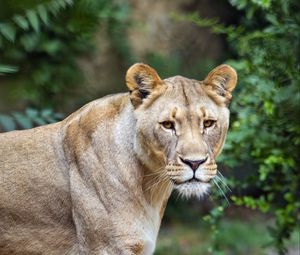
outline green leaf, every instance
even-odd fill
[[[46,42],[41,45],[41,48],[47,52],[48,54],[53,55],[58,53],[58,51],[63,49],[64,47],[63,43],[61,41],[57,40],[51,40],[50,42],[50,40]]]
[[[4,75],[6,73],[14,73],[18,71],[18,67],[17,66],[5,65],[0,65],[0,75]]]
[[[49,124],[44,120],[44,119],[38,116],[37,116],[32,119],[34,123],[35,123],[40,126],[43,125]]]
[[[28,108],[27,108],[25,112],[25,113],[29,118],[33,119],[38,116],[38,111],[36,109]]]
[[[52,114],[53,114],[53,111],[50,109],[44,109],[43,111],[42,109],[41,115],[43,118],[47,118],[48,117]]]
[[[72,4],[73,2],[74,1],[53,0],[53,1],[49,3],[49,9],[52,13],[52,14],[56,16],[61,9],[63,9],[68,5]]]
[[[48,13],[44,5],[40,4],[42,5],[40,5],[37,7],[37,11],[41,19],[44,23],[46,25],[48,25],[49,20],[48,19]]]
[[[36,12],[33,10],[28,10],[26,13],[26,15],[28,19],[30,24],[35,31],[38,32],[40,27],[40,23]]]
[[[54,117],[56,120],[60,120],[64,118],[64,115],[61,113],[54,113]]]
[[[28,129],[33,127],[32,123],[29,118],[25,115],[17,112],[13,112],[12,114],[14,117],[17,123],[24,129]]]
[[[16,125],[12,117],[11,117],[7,115],[0,114],[0,126],[2,126],[5,132],[6,131],[11,131],[16,129]]]
[[[29,27],[29,25],[27,19],[23,16],[19,15],[15,15],[13,18],[13,19],[17,25],[23,29],[23,30],[27,30]]]
[[[16,31],[13,25],[6,23],[1,23],[0,26],[0,34],[8,40],[12,42],[14,42],[16,34]]]
[[[30,52],[35,50],[40,41],[40,35],[36,33],[34,34],[26,34],[20,38],[20,42],[24,47],[26,51]]]

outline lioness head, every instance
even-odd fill
[[[209,182],[217,175],[217,166],[215,160],[223,147],[229,123],[229,111],[227,107],[231,98],[231,93],[235,88],[237,80],[237,75],[234,69],[227,65],[221,65],[210,72],[203,82],[178,76],[161,80],[156,71],[147,65],[143,64],[135,64],[127,71],[126,82],[130,92],[130,97],[134,110],[136,121],[136,129],[135,150],[141,161],[154,173],[159,173],[162,179],[172,182],[175,188],[182,194],[188,196],[200,196],[206,192],[210,186]]]

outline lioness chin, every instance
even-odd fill
[[[229,123],[229,111],[227,107],[237,80],[236,72],[228,65],[221,65],[210,72],[204,81],[197,81],[178,76],[161,80],[155,70],[144,64],[135,64],[127,72],[126,81],[130,93],[117,94],[93,101],[71,115],[61,122],[24,131],[9,132],[0,135],[0,254],[102,254],[113,255],[150,254],[154,252],[157,235],[167,201],[173,189],[186,196],[201,196],[208,191],[211,180],[216,176],[217,170],[215,159],[223,146]]]

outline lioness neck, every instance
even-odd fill
[[[108,230],[107,235],[115,235],[114,226],[124,224],[124,220],[131,224],[129,229],[125,225],[123,229],[118,228],[119,235],[130,236],[134,233],[138,233],[151,243],[151,252],[154,246],[166,204],[171,192],[171,188],[167,182],[160,181],[154,170],[145,165],[140,155],[147,152],[140,151],[137,145],[142,142],[136,135],[136,122],[128,93],[113,96],[92,102],[80,110],[78,114],[72,115],[65,121],[66,135],[64,144],[71,152],[68,157],[73,158],[72,162],[76,162],[76,167],[70,169],[71,194],[73,200],[81,200],[87,204],[89,200],[94,202],[85,206],[93,219],[101,222],[101,228],[112,229],[111,234]],[[88,191],[77,190],[80,185]],[[77,189],[72,190],[72,185],[75,181]],[[84,185],[80,184],[84,179]]]
[[[160,214],[160,218],[162,218],[165,207],[172,190],[171,183],[168,181],[164,180],[163,176],[159,176],[160,169],[163,168],[163,164],[157,155],[152,155],[151,152],[144,150],[143,146],[144,142],[149,144],[150,141],[145,141],[136,133],[135,120],[133,112],[133,108],[127,97],[125,97],[126,103],[121,111],[115,127],[115,138],[116,146],[123,149],[122,150],[124,154],[124,151],[127,158],[126,162],[128,163],[131,158],[135,166],[135,170],[141,175],[138,184],[138,189],[141,189],[144,197],[148,204],[157,210]]]

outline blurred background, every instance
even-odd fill
[[[156,255],[247,254],[299,254],[300,230],[299,224],[300,192],[299,188],[300,180],[299,162],[300,142],[300,2],[296,0],[158,0],[149,1],[143,0],[0,0],[0,132],[33,127],[59,121],[87,102],[111,93],[126,91],[124,76],[130,65],[136,62],[144,62],[154,67],[162,78],[179,74],[191,78],[202,80],[212,68],[222,63],[230,64],[238,71],[239,81],[231,107],[231,125],[224,150],[219,159],[221,173],[209,196],[200,200],[185,200],[173,194],[166,210],[158,240]]]

